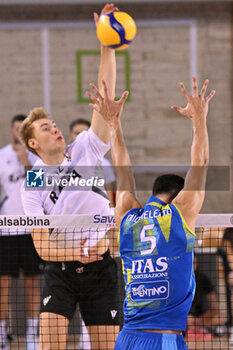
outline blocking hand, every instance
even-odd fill
[[[170,107],[174,110],[178,111],[180,114],[185,116],[192,120],[192,122],[195,122],[199,120],[204,119],[207,117],[208,111],[208,106],[210,101],[213,97],[215,93],[215,90],[212,90],[210,94],[206,97],[205,96],[206,92],[209,82],[209,80],[205,80],[204,84],[199,95],[198,92],[197,81],[196,76],[193,76],[193,93],[192,97],[185,88],[183,83],[180,83],[180,88],[187,100],[187,104],[184,108],[176,106],[174,106]]]
[[[126,100],[128,95],[127,91],[124,92],[121,97],[120,100],[116,101],[110,98],[108,92],[108,90],[106,82],[103,79],[102,84],[103,82],[104,92],[104,96],[102,96],[100,92],[94,84],[90,84],[90,85],[93,90],[95,94],[96,95],[94,95],[88,91],[86,93],[89,97],[94,103],[93,105],[91,102],[90,106],[99,113],[101,114],[104,119],[108,124],[110,127],[115,129],[118,127],[121,114],[122,114],[124,104]]]

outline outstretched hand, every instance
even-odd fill
[[[196,76],[193,76],[193,96],[189,95],[189,94],[185,88],[183,83],[179,83],[181,91],[184,95],[186,98],[188,103],[187,103],[186,107],[182,108],[183,107],[173,106],[171,107],[172,109],[177,111],[182,115],[187,117],[193,121],[194,122],[201,120],[206,119],[208,112],[208,106],[210,101],[213,97],[215,94],[215,90],[212,90],[210,94],[206,97],[205,96],[206,92],[209,82],[209,80],[205,80],[205,81],[199,95],[198,92],[197,80]]]
[[[100,16],[96,13],[94,13],[94,20],[96,25],[97,25],[99,21],[99,17],[102,15],[103,15],[107,13],[119,11],[119,10],[116,6],[115,8],[113,3],[110,4],[106,4],[102,10],[100,14]]]
[[[104,79],[102,82],[103,83],[104,91],[104,97],[102,96],[100,92],[94,84],[90,84],[90,85],[93,90],[95,94],[96,95],[94,95],[88,91],[86,93],[89,97],[94,103],[89,104],[92,108],[102,115],[102,116],[111,128],[116,129],[119,125],[120,117],[122,113],[124,104],[126,100],[128,95],[127,91],[123,92],[122,96],[121,96],[120,100],[116,101],[110,98],[109,95],[107,85]]]

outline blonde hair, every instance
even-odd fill
[[[36,151],[28,145],[29,138],[30,139],[34,137],[34,132],[33,134],[34,129],[33,122],[40,119],[46,119],[48,118],[48,114],[44,108],[40,107],[35,107],[37,108],[32,109],[26,119],[23,121],[22,126],[20,132],[20,136],[22,140],[25,144],[28,150],[33,153],[37,155],[38,155]]]

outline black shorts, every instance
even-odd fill
[[[80,262],[69,262],[63,263],[47,262],[44,273],[45,280],[45,284],[42,295],[41,312],[49,312],[61,315],[71,320],[75,312],[77,303],[78,303],[82,317],[86,325],[119,325],[119,315],[117,275],[117,265],[114,259],[110,257],[109,250],[103,256],[103,260],[87,264],[83,264]]]
[[[9,275],[13,277],[18,277],[20,269],[22,269],[25,276],[31,276],[38,275],[42,273],[44,268],[44,264],[35,249],[32,238],[30,234],[21,234],[23,235],[0,236],[0,276],[4,276]]]

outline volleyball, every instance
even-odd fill
[[[136,34],[136,26],[135,22],[132,17],[128,14],[124,12],[112,12],[100,16],[99,21],[97,25],[97,36],[100,41],[103,45],[117,50],[121,50],[126,48],[130,44],[134,38]]]

